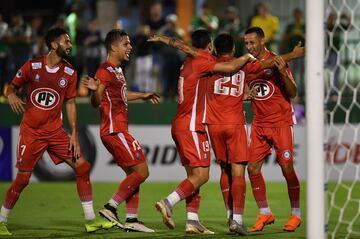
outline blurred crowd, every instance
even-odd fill
[[[236,43],[236,57],[246,52],[243,42],[243,34],[247,27],[258,26],[264,30],[268,48],[279,53],[289,52],[300,41],[305,45],[305,33],[304,12],[298,8],[293,10],[291,23],[285,26],[283,33],[279,34],[280,24],[279,18],[271,14],[271,6],[266,2],[259,2],[246,23],[240,20],[239,11],[236,6],[228,6],[223,14],[219,17],[213,14],[213,10],[207,2],[202,3],[200,13],[193,18],[187,30],[179,27],[177,14],[172,13],[164,14],[162,1],[154,1],[150,5],[146,19],[141,21],[135,33],[126,28],[125,24],[120,19],[114,24],[114,28],[123,28],[131,34],[133,49],[131,61],[123,67],[126,73],[131,75],[128,85],[132,90],[143,91],[158,91],[166,99],[171,100],[176,97],[177,87],[177,81],[181,64],[185,57],[182,53],[170,47],[160,44],[150,44],[146,41],[151,34],[161,34],[180,39],[187,40],[190,33],[195,30],[201,28],[208,29],[214,35],[228,31],[234,38]],[[104,59],[106,54],[103,39],[95,13],[96,9],[87,10],[77,4],[73,4],[68,13],[59,15],[54,23],[45,22],[41,17],[37,16],[26,22],[20,12],[11,15],[11,19],[6,23],[0,14],[0,71],[1,92],[3,92],[17,71],[25,61],[32,57],[41,56],[47,52],[44,42],[44,34],[47,29],[53,26],[63,27],[68,30],[73,46],[70,62],[77,68],[79,77],[86,75],[94,76],[97,68]],[[337,19],[337,13],[330,13],[324,27],[335,34],[332,38],[333,51],[329,53],[326,63],[327,67],[332,68],[336,65],[337,58],[336,49],[340,43],[340,37],[341,31],[333,30]],[[299,59],[290,64],[299,89],[298,94],[300,98],[304,97],[304,59]],[[84,88],[78,87],[78,96],[87,96],[89,92]]]

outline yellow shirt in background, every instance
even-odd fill
[[[266,43],[268,40],[272,40],[276,37],[275,36],[279,29],[279,20],[277,17],[270,15],[269,15],[264,18],[260,16],[254,16],[251,21],[251,27],[259,27],[263,29],[265,36]]]

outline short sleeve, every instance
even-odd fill
[[[203,74],[208,72],[212,72],[216,63],[215,57],[214,57],[210,54],[205,54],[201,53],[201,54],[198,58],[194,63],[195,63],[193,67],[195,68],[198,73]]]
[[[110,86],[109,85],[109,79],[108,74],[109,74],[107,70],[102,68],[99,68],[96,73],[95,76],[95,78],[99,80],[101,84],[105,86],[106,87]]]
[[[30,71],[30,63],[28,60],[17,72],[15,76],[12,81],[12,84],[16,86],[16,87],[20,87],[29,81]]]
[[[72,76],[71,81],[67,89],[65,94],[65,98],[68,99],[75,98],[76,96],[76,89],[77,77],[77,73],[76,70]]]

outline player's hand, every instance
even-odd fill
[[[72,156],[73,162],[74,162],[80,158],[81,154],[80,150],[80,146],[77,133],[75,132],[73,132],[70,139],[69,150],[70,151],[72,152]]]
[[[23,102],[15,93],[11,93],[13,94],[8,95],[8,101],[11,108],[13,112],[14,112],[19,115],[20,114],[24,113],[25,109],[24,108],[25,102]]]
[[[286,67],[287,65],[281,56],[275,56],[274,59],[274,63],[277,68],[278,68],[279,72],[283,74],[286,73],[286,69],[287,69]]]
[[[151,42],[157,42],[161,41],[161,36],[159,35],[153,34],[155,35],[150,36],[148,40],[146,41]]]
[[[251,62],[258,60],[252,55],[253,54],[248,53],[247,52],[248,56],[248,61]]]
[[[292,51],[296,59],[297,58],[304,57],[305,55],[305,47],[302,46],[302,42],[300,40],[297,45],[294,47]]]
[[[242,100],[247,101],[253,100],[256,97],[258,89],[258,86],[255,86],[251,88],[244,97],[245,98]]]
[[[148,100],[149,101],[153,104],[157,104],[160,103],[160,96],[157,94],[153,92],[146,92],[148,93],[143,93],[142,99],[144,100]]]
[[[88,89],[96,91],[98,88],[100,83],[98,79],[90,77],[91,76],[86,76],[81,79],[81,83],[83,86],[88,88]]]

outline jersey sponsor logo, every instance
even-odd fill
[[[22,71],[20,70],[18,70],[16,74],[16,77],[19,78],[22,76]]]
[[[66,87],[68,82],[67,79],[62,77],[62,78],[59,79],[58,85],[62,88]]]
[[[256,95],[255,100],[266,100],[270,98],[274,93],[275,92],[275,88],[273,84],[269,81],[268,81],[261,79],[257,79],[259,80],[255,80],[250,83],[250,88],[255,87],[257,87],[257,91]]]
[[[33,62],[32,64],[31,62],[32,69],[41,69],[42,65],[42,63],[40,62]]]
[[[290,150],[285,150],[283,153],[283,158],[287,160],[289,160],[291,156]]]
[[[31,101],[34,106],[40,109],[45,110],[50,110],[57,106],[60,100],[60,96],[59,96],[58,92],[50,88],[38,88],[33,91],[30,96]]]
[[[65,66],[64,71],[65,73],[71,76],[74,72],[74,70],[70,68]]]

